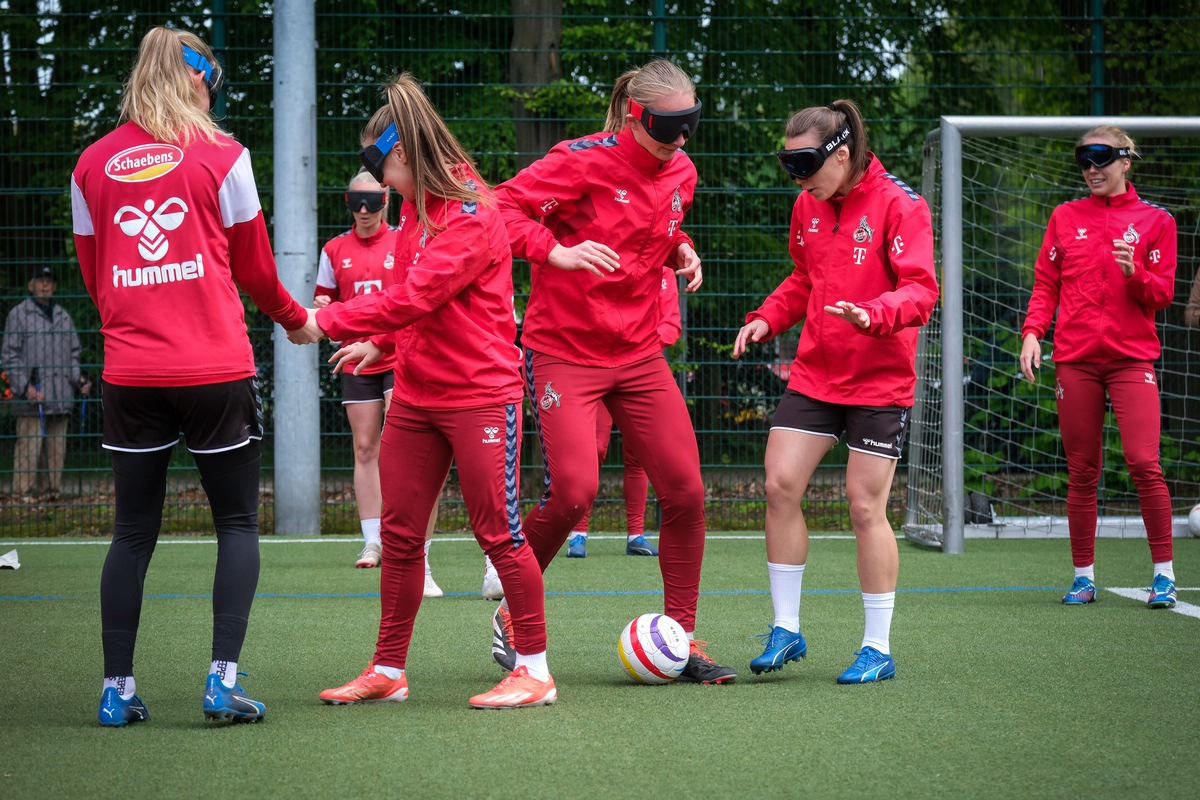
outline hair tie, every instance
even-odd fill
[[[828,109],[835,112],[840,112],[840,109],[836,107],[835,103],[831,103],[827,105]]]

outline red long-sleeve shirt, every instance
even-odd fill
[[[428,194],[426,202],[428,217],[446,227],[435,233],[419,222],[415,205],[404,199],[393,249],[397,282],[388,288],[319,309],[317,323],[332,339],[367,337],[396,354],[393,399],[420,408],[459,409],[520,402],[523,392],[513,307],[512,257],[507,233],[490,191],[484,191],[481,202],[461,203]]]
[[[361,237],[352,229],[341,234],[325,244],[321,252],[314,293],[314,297],[327,296],[334,302],[384,290],[398,281],[392,249],[396,238],[396,229],[382,224],[370,237]],[[377,374],[391,371],[394,367],[393,353],[387,353],[376,362],[364,368],[361,374]],[[345,364],[346,371],[353,371],[357,362]],[[344,345],[353,343],[363,338],[355,338],[340,342]]]
[[[260,206],[247,149],[226,135],[219,135],[216,144],[199,138],[186,149],[156,141],[135,123],[125,123],[85,149],[71,178],[74,238],[84,282],[100,313],[105,345],[104,379],[114,384],[138,386],[183,386],[232,381],[256,374],[239,287],[246,292],[257,307],[288,330],[303,326],[307,314],[280,283]]]
[[[763,319],[774,337],[804,320],[796,356],[790,371],[788,388],[829,403],[870,406],[911,406],[914,402],[916,345],[919,327],[927,322],[939,295],[934,268],[931,216],[925,201],[899,179],[889,174],[872,153],[865,175],[844,197],[823,202],[802,191],[793,207],[789,250],[796,268],[747,320]],[[867,311],[870,325],[865,329],[825,313],[824,308],[844,299]]]
[[[527,348],[585,366],[617,367],[648,358],[661,350],[658,307],[663,266],[676,266],[676,248],[692,241],[681,229],[682,220],[692,203],[697,178],[694,165],[682,150],[664,163],[635,141],[629,128],[615,134],[602,133],[556,145],[547,155],[496,188],[515,256],[527,259],[532,265],[531,295],[524,319],[522,342]],[[545,262],[558,243],[568,248],[589,239],[607,245],[620,256],[620,269],[600,277],[581,271],[563,271]]]
[[[1043,339],[1058,309],[1053,355],[1054,361],[1102,363],[1125,359],[1156,360],[1162,351],[1155,324],[1155,312],[1168,307],[1173,300],[1177,253],[1176,222],[1167,210],[1140,199],[1131,183],[1123,194],[1112,197],[1089,196],[1059,205],[1053,212],[1035,265],[1034,286],[1021,336],[1031,333]],[[1126,277],[1113,257],[1114,240],[1122,240],[1133,246],[1134,275]]]

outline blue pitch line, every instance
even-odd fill
[[[1001,592],[1056,592],[1062,587],[942,587],[938,588],[918,588],[896,589],[898,594]],[[379,592],[358,593],[260,593],[255,595],[256,599],[332,599],[379,598]],[[598,590],[594,591],[557,591],[544,593],[549,597],[662,596],[662,590]],[[52,595],[0,595],[0,602],[47,600],[78,600],[82,598]],[[700,596],[769,596],[769,590],[742,589],[744,590],[731,590],[702,591]],[[146,595],[145,600],[180,599],[211,599],[211,594],[171,594]],[[856,595],[862,592],[858,589],[826,589],[822,590],[805,590],[804,595]],[[446,592],[445,597],[478,597],[476,592]]]

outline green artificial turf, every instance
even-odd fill
[[[1200,620],[1105,593],[1090,607],[1064,607],[1058,601],[1072,578],[1066,541],[968,541],[965,555],[948,556],[901,542],[901,578],[891,639],[899,676],[879,685],[844,687],[833,682],[860,644],[863,621],[851,538],[816,539],[812,542],[801,619],[809,657],[758,678],[747,669],[772,618],[761,538],[709,538],[697,632],[715,659],[740,670],[735,684],[636,686],[622,672],[616,654],[619,630],[638,613],[662,610],[656,560],[623,556],[623,538],[592,538],[587,560],[556,559],[547,576],[550,665],[560,692],[553,707],[510,711],[472,711],[466,701],[503,677],[489,656],[491,603],[479,597],[483,558],[474,543],[440,535],[431,552],[436,578],[448,595],[422,605],[408,662],[409,701],[346,707],[322,706],[316,693],[355,677],[371,659],[378,616],[378,572],[352,569],[357,543],[348,539],[290,543],[263,539],[260,587],[240,665],[248,692],[268,705],[262,724],[221,727],[204,723],[199,706],[209,655],[213,543],[163,540],[150,567],[136,662],[138,689],[152,720],[118,731],[96,725],[101,671],[97,582],[106,547],[94,544],[16,542],[23,568],[0,572],[0,651],[5,679],[0,687],[0,798],[167,797],[375,798],[856,797],[1076,797],[1189,796],[1200,782],[1195,746],[1200,739]],[[1150,583],[1146,541],[1101,539],[1096,547],[1098,585],[1136,587]],[[1200,586],[1200,540],[1176,540],[1175,561],[1180,587]],[[1200,605],[1200,591],[1184,589],[1179,599]]]

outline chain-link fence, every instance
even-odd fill
[[[322,244],[351,225],[340,196],[354,170],[361,124],[378,105],[378,84],[399,69],[413,72],[491,182],[501,182],[555,141],[599,130],[614,77],[656,55],[669,55],[693,75],[705,110],[703,126],[687,148],[700,173],[696,201],[685,224],[704,260],[705,287],[684,300],[684,338],[669,353],[693,414],[709,498],[710,528],[761,528],[765,506],[762,465],[767,424],[794,352],[794,332],[736,362],[728,354],[741,321],[790,270],[785,236],[795,190],[770,154],[781,146],[783,121],[795,109],[849,96],[863,107],[873,149],[890,171],[919,186],[923,137],[941,114],[1189,114],[1200,108],[1200,3],[1109,0],[910,2],[871,0],[826,12],[796,10],[804,4],[526,0],[465,2],[332,3],[316,2],[319,229]],[[97,387],[103,363],[98,319],[73,262],[68,181],[79,151],[114,126],[120,87],[146,28],[165,23],[194,30],[212,44],[225,68],[227,89],[217,110],[226,128],[250,148],[267,220],[272,215],[272,4],[117,0],[98,10],[42,0],[0,0],[0,104],[0,251],[5,313],[24,301],[31,272],[49,266],[58,278],[55,300],[72,318],[81,342],[80,367]],[[15,403],[0,403],[0,491],[19,490],[0,499],[0,536],[108,533],[113,507],[96,394],[80,395],[77,382],[62,436],[65,464],[58,488],[46,471],[31,476],[13,460],[20,441]],[[321,377],[323,532],[356,532],[350,432],[335,381]],[[180,446],[175,455],[164,530],[201,532],[209,527],[207,507],[189,458]],[[848,520],[836,454],[816,478],[806,509],[814,528],[846,528]],[[594,527],[622,530],[621,447],[615,442],[604,467]],[[247,312],[271,428],[272,350],[269,321],[250,305]],[[531,500],[542,484],[538,448],[529,424],[523,452],[523,495]],[[443,499],[441,530],[466,527],[452,476]],[[272,530],[271,441],[264,448],[263,531]],[[528,266],[516,265],[519,310],[529,287]],[[1180,272],[1178,298],[1183,303],[1193,275]],[[903,486],[897,485],[892,513],[902,520]],[[28,386],[0,386],[22,395]]]

